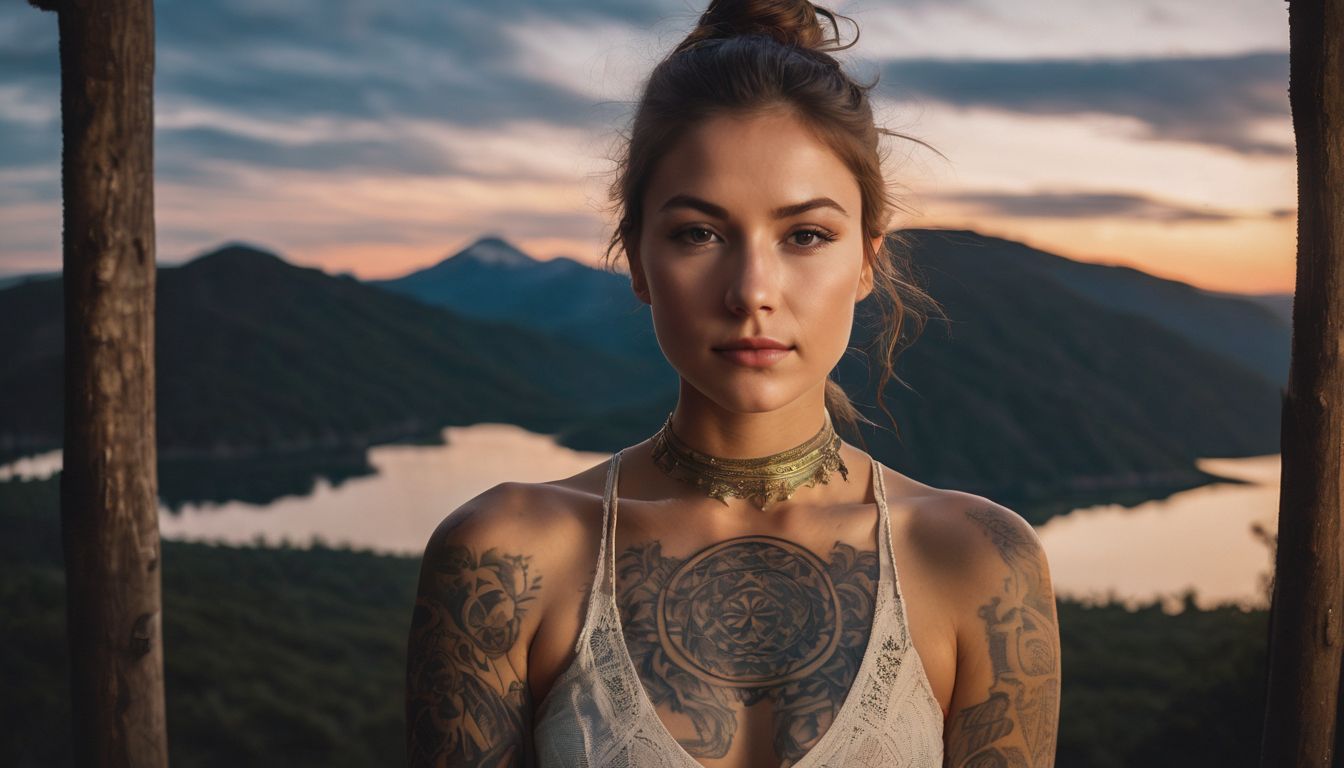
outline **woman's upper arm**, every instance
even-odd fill
[[[406,704],[408,765],[416,766],[520,766],[532,764],[531,698],[527,681],[527,644],[537,624],[536,610],[541,588],[533,554],[527,550],[518,515],[510,514],[508,492],[497,486],[448,515],[431,537],[423,557],[408,642]]]
[[[1015,512],[976,496],[977,501],[962,510],[968,524],[968,539],[977,554],[977,566],[967,584],[959,622],[957,676],[945,732],[945,765],[954,768],[965,766],[997,766],[1035,768],[1053,765],[1057,738],[1061,673],[1058,619],[1046,556],[1033,529]]]

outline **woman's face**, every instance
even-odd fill
[[[712,117],[681,138],[655,168],[643,200],[644,217],[637,248],[629,250],[635,294],[651,306],[656,335],[666,358],[688,384],[725,409],[745,413],[772,411],[810,394],[820,398],[826,378],[847,349],[855,304],[871,291],[871,272],[864,260],[860,186],[842,161],[795,118],[783,112]],[[745,337],[768,337],[783,344],[788,350],[761,354],[724,352],[721,348]],[[872,240],[873,249],[880,247],[881,237]]]

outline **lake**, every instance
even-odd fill
[[[570,475],[608,458],[608,453],[577,452],[556,444],[552,438],[500,423],[445,428],[443,445],[387,445],[370,448],[369,461],[377,473],[345,479],[337,488],[320,477],[310,494],[286,496],[262,505],[239,502],[187,504],[177,513],[160,508],[160,529],[164,538],[229,543],[310,545],[316,538],[331,546],[348,546],[388,553],[420,555],[430,534],[446,514],[485,489],[504,481],[540,482]],[[1272,568],[1272,553],[1253,528],[1275,531],[1278,508],[1279,456],[1199,460],[1201,470],[1247,482],[1213,484],[1133,507],[1101,506],[1081,509],[1053,518],[1037,530],[1048,556],[1057,593],[1086,601],[1114,600],[1130,604],[1161,599],[1168,610],[1179,610],[1182,592],[1192,589],[1200,607],[1232,602],[1248,608],[1268,605],[1264,582]],[[61,467],[58,451],[0,466],[0,479],[47,476]]]

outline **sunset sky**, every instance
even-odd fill
[[[539,259],[563,255],[595,263],[609,228],[605,195],[612,152],[644,74],[693,27],[703,3],[601,0],[517,0],[500,2],[349,0],[159,0],[156,4],[156,200],[159,263],[180,263],[226,241],[241,240],[276,251],[291,261],[369,277],[393,276],[434,262],[488,233],[506,237]],[[856,76],[881,78],[875,93],[881,123],[932,143],[948,160],[910,143],[891,143],[888,175],[912,209],[897,226],[963,227],[1018,240],[1076,259],[1123,264],[1211,289],[1260,293],[1292,290],[1297,184],[1289,107],[1286,3],[1267,0],[1122,0],[1103,4],[1061,0],[869,0],[829,5],[857,21],[863,37],[842,56]],[[0,13],[0,274],[54,270],[60,267],[60,129],[56,15],[7,1]]]

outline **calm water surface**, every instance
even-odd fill
[[[1280,461],[1279,455],[1234,459],[1200,459],[1199,468],[1217,475],[1245,480],[1251,484],[1217,483],[1130,508],[1103,506],[1082,509],[1052,519],[1037,529],[1049,557],[1053,580],[1059,593],[1090,601],[1112,598],[1131,604],[1161,598],[1170,611],[1180,602],[1179,593],[1188,588],[1195,589],[1197,604],[1204,608],[1229,601],[1249,608],[1268,606],[1265,582],[1273,568],[1272,551],[1252,530],[1257,524],[1271,534],[1277,529]]]
[[[306,547],[317,537],[331,546],[344,545],[397,554],[421,555],[426,540],[445,515],[477,494],[503,481],[538,482],[571,475],[606,459],[610,454],[579,452],[557,445],[551,437],[532,433],[512,425],[480,424],[445,428],[446,445],[394,445],[373,447],[368,455],[378,474],[346,480],[337,489],[321,478],[310,495],[285,497],[262,506],[238,502],[186,505],[178,515],[160,508],[160,528],[164,538],[243,544],[287,542]],[[1267,605],[1264,582],[1273,564],[1269,549],[1251,530],[1257,524],[1274,531],[1278,505],[1279,456],[1273,455],[1244,459],[1203,459],[1200,467],[1217,475],[1245,480],[1250,484],[1218,483],[1131,508],[1104,506],[1081,509],[1049,521],[1037,529],[1047,552],[1057,593],[1085,600],[1117,600],[1132,604],[1160,598],[1173,611],[1180,603],[1180,593],[1192,588],[1201,607],[1230,601],[1247,607]],[[46,476],[60,468],[60,453],[55,451],[0,467],[0,478]]]

